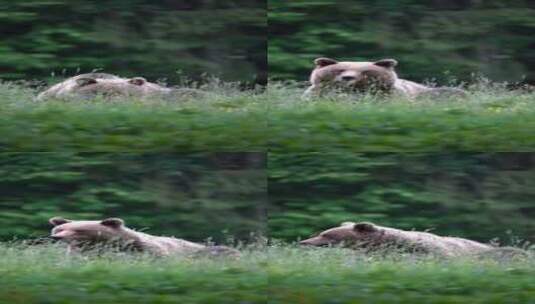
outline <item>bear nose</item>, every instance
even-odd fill
[[[344,81],[351,81],[355,79],[355,77],[353,76],[343,76],[340,78]]]
[[[298,243],[301,245],[313,245],[313,240],[311,239],[304,239],[306,240],[302,240]]]

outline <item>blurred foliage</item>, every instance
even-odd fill
[[[356,61],[367,61],[385,58],[396,58],[400,63],[397,71],[401,77],[419,81],[432,78],[438,81],[469,80],[472,73],[480,73],[496,81],[521,81],[525,75],[530,83],[535,83],[535,5],[532,1],[518,0],[509,1],[493,0],[444,0],[436,1],[408,0],[381,0],[377,1],[357,0],[299,0],[295,1],[269,0],[269,47],[268,51],[270,78],[306,80],[313,66],[313,59],[321,56]]]
[[[535,242],[535,204],[535,153],[433,153],[429,154],[407,153],[350,153],[322,152],[297,154],[291,153],[269,153],[269,225],[270,237],[288,240],[302,239],[322,230],[338,225],[345,221],[371,221],[381,225],[410,230],[427,230],[442,235],[462,236],[487,242],[496,237],[508,245],[515,237]]]
[[[210,237],[220,241],[226,241],[226,237],[248,240],[252,233],[260,234],[264,232],[266,197],[265,158],[263,153],[226,153],[183,155],[179,154],[101,153],[6,153],[0,154],[0,217],[0,239],[7,239],[47,236],[50,229],[48,219],[54,215],[74,219],[101,219],[107,217],[122,217],[128,226],[137,229],[145,229],[152,234],[171,235],[196,241],[202,241]]]
[[[225,80],[261,83],[265,81],[267,72],[266,51],[266,1],[236,0],[217,1],[211,0],[169,0],[161,1],[139,0],[111,0],[104,2],[81,0],[38,0],[16,1],[0,0],[0,32],[2,39],[0,50],[0,79],[31,79],[48,77],[52,74],[66,76],[97,69],[126,76],[142,75],[150,79],[168,79],[172,84],[181,78],[179,71],[192,78],[197,78],[203,73],[213,74]]]

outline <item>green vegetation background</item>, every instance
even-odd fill
[[[479,73],[495,81],[521,81],[525,75],[527,81],[535,83],[535,5],[532,1],[516,0],[509,1],[493,0],[450,0],[432,1],[410,0],[380,0],[376,1],[360,0],[298,0],[294,1],[268,0],[269,12],[269,47],[268,51],[270,78],[281,79],[306,80],[313,65],[313,59],[322,56],[348,60],[364,61],[385,58],[396,58],[400,63],[398,70],[401,77],[418,81],[434,79],[441,83],[455,79],[468,81],[473,73]]]
[[[81,0],[32,0],[18,1],[0,0],[0,33],[2,40],[0,47],[0,79],[8,80],[23,79],[27,80],[36,79],[42,80],[54,74],[61,77],[99,69],[124,76],[143,76],[151,80],[166,79],[173,85],[181,78],[179,71],[191,78],[197,78],[204,72],[228,81],[265,82],[267,75],[266,46],[266,3],[262,0],[227,0],[223,1],[201,0],[166,1],[136,0],[109,0],[104,2]]]
[[[51,229],[47,219],[55,215],[73,219],[99,219],[107,217],[122,217],[130,228],[141,229],[152,234],[173,236],[201,242],[210,237],[215,241],[224,243],[233,239],[248,241],[257,235],[265,234],[267,196],[265,168],[265,155],[261,153],[223,153],[182,155],[178,153],[143,154],[139,153],[4,153],[0,154],[0,228],[0,239],[6,240],[46,237]]]
[[[498,237],[501,244],[510,245],[522,239],[535,242],[535,204],[535,154],[530,153],[355,153],[322,152],[318,153],[269,153],[269,237],[291,241],[308,237],[312,234],[347,221],[371,221],[381,225],[405,229],[427,230],[440,235],[454,235],[486,242]]]
[[[486,242],[499,237],[501,244],[510,244],[518,239],[534,242],[535,226],[532,220],[535,215],[535,153],[357,153],[335,152],[301,153],[270,153],[268,160],[265,153],[206,153],[196,154],[162,153],[4,153],[0,154],[0,206],[2,210],[0,239],[7,240],[46,236],[49,229],[47,219],[56,215],[73,218],[100,218],[110,216],[123,216],[130,227],[149,228],[149,233],[174,235],[199,241],[209,237],[222,242],[228,237],[251,241],[250,233],[263,234],[276,239],[294,241],[345,221],[372,221],[382,225],[408,229],[430,230],[438,234],[462,236]]]

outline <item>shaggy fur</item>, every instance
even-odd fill
[[[420,253],[451,257],[458,256],[476,255],[482,257],[487,256],[522,255],[526,253],[521,250],[516,248],[506,247],[497,247],[462,238],[454,237],[443,237],[428,232],[408,231],[392,228],[379,226],[372,223],[364,222],[359,223],[345,222],[341,226],[329,229],[314,237],[301,241],[300,244],[304,245],[321,246],[342,244],[345,246],[357,249],[361,248],[371,252],[379,250],[387,250],[390,248],[397,248],[416,253]]]
[[[310,79],[311,86],[305,92],[304,97],[308,97],[312,95],[319,95],[325,91],[333,89],[337,89],[352,92],[366,92],[390,94],[399,94],[408,98],[448,96],[465,96],[466,94],[463,90],[452,88],[433,88],[407,80],[399,79],[394,69],[398,62],[393,59],[384,59],[374,62],[339,62],[333,59],[327,58],[318,58],[314,61],[315,67],[311,74]]]
[[[78,251],[87,248],[91,248],[97,245],[112,245],[123,250],[132,250],[149,253],[159,256],[167,256],[176,254],[228,255],[238,256],[239,252],[231,248],[223,246],[207,246],[171,237],[155,236],[130,229],[125,226],[123,220],[118,218],[110,218],[100,221],[75,221],[69,220],[59,217],[55,217],[48,220],[54,227],[51,233],[51,237],[67,243],[69,252]]]
[[[37,100],[41,101],[48,99],[61,99],[76,98],[89,99],[97,96],[101,96],[105,98],[122,97],[133,97],[142,98],[158,96],[161,97],[184,98],[198,97],[202,95],[201,91],[186,88],[176,89],[167,88],[154,83],[149,82],[145,79],[141,77],[137,77],[128,79],[105,73],[91,73],[74,76],[68,79],[51,87],[37,96]]]

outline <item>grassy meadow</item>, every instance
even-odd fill
[[[324,151],[337,149],[353,151],[382,152],[405,151],[409,152],[422,151],[442,151],[446,150],[463,151],[523,151],[535,149],[535,93],[506,90],[504,85],[493,84],[486,82],[479,82],[469,87],[469,98],[455,99],[426,99],[410,100],[397,97],[388,97],[364,96],[358,99],[353,96],[335,95],[311,98],[310,100],[302,100],[303,85],[273,83],[268,91],[270,106],[268,127],[270,135],[269,146],[271,151]]]
[[[66,256],[63,247],[57,244],[30,246],[17,243],[5,243],[0,246],[0,298],[5,303],[197,303],[399,303],[535,303],[535,260],[528,258],[503,262],[487,260],[440,260],[399,255],[385,256],[368,256],[349,250],[337,248],[302,248],[291,245],[258,246],[244,249],[242,258],[235,260],[227,259],[155,258],[118,253],[100,256]]]
[[[0,247],[0,303],[66,303],[78,304],[83,303],[182,303],[186,304],[201,303],[266,303],[267,287],[267,279],[265,269],[265,256],[259,252],[244,252],[243,257],[238,261],[232,259],[184,258],[156,258],[144,255],[112,253],[99,256],[91,255],[66,255],[64,247],[57,244],[34,246],[27,246],[19,244],[4,245]]]
[[[69,100],[33,101],[37,91],[26,86],[9,83],[0,84],[0,151],[254,151],[273,151],[286,152],[331,150],[336,149],[351,151],[441,151],[446,150],[469,151],[526,151],[535,149],[535,93],[505,90],[504,86],[487,83],[478,83],[469,88],[469,97],[464,99],[408,100],[397,97],[382,97],[366,96],[359,98],[338,95],[302,100],[303,85],[272,82],[265,92],[240,91],[236,85],[215,81],[204,86],[206,96],[181,100]]]
[[[284,246],[268,249],[268,270],[270,297],[269,303],[309,303],[313,304],[326,303],[481,303],[535,303],[535,262],[532,258],[520,259],[515,261],[499,262],[492,260],[475,260],[471,259],[441,260],[397,254],[382,256],[367,256],[348,249],[332,248],[317,248],[307,249]]]
[[[34,101],[37,91],[22,85],[6,83],[0,84],[0,151],[92,151],[105,152],[128,151],[154,151],[158,152],[193,151],[253,151],[266,150],[266,117],[265,96],[251,91],[240,91],[235,84],[225,84],[214,81],[202,88],[207,94],[201,98],[186,98],[182,100],[149,100],[125,99],[107,100],[100,98],[93,100],[50,100],[42,102]]]

